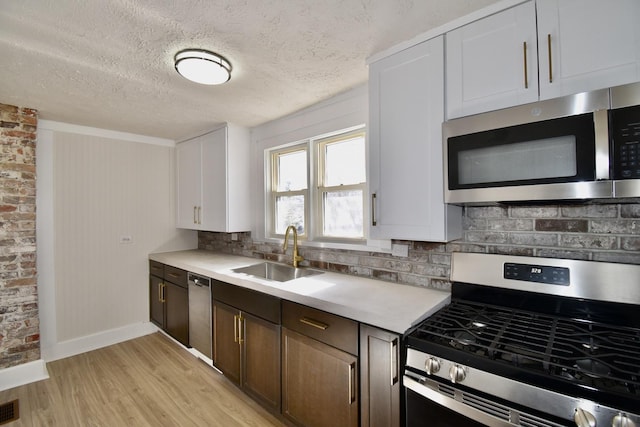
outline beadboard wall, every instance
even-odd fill
[[[463,215],[463,239],[445,244],[411,241],[394,241],[409,245],[409,257],[397,257],[382,253],[300,247],[300,252],[309,266],[316,268],[399,283],[449,290],[449,284],[451,252],[474,252],[601,261],[636,264],[640,264],[640,203],[636,200],[631,203],[619,203],[571,205],[465,207]],[[237,233],[237,240],[232,240],[232,234],[205,232],[199,232],[199,248],[202,249],[282,262],[290,262],[291,248],[285,255],[280,245],[254,241],[249,233]]]
[[[129,338],[144,331],[141,325],[148,324],[148,253],[193,248],[196,243],[196,232],[175,229],[174,187],[174,142],[166,140],[53,122],[41,121],[39,129],[39,177],[44,187],[39,192],[38,219],[40,225],[38,233],[38,258],[44,267],[39,267],[43,357],[49,361]]]

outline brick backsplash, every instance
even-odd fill
[[[0,104],[0,369],[34,361],[40,358],[40,344],[36,271],[36,160],[35,156],[37,117],[36,110]]]
[[[300,247],[300,253],[305,259],[305,265],[321,269],[405,284],[450,290],[449,275],[452,252],[473,252],[587,260],[640,264],[640,200],[635,199],[625,204],[612,203],[527,206],[512,205],[508,206],[465,207],[463,212],[463,238],[446,244],[415,241],[393,241],[410,246],[408,257],[398,257],[382,253]],[[231,234],[207,232],[199,232],[199,249],[209,250],[281,262],[290,262],[290,249],[285,256],[280,245],[254,241],[249,233],[238,233],[238,240],[231,240]]]

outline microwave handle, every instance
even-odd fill
[[[596,167],[595,175],[596,180],[606,180],[610,179],[610,158],[609,131],[608,110],[598,110],[594,112],[595,148],[596,159],[595,157]]]

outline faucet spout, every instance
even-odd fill
[[[293,233],[293,252],[292,256],[293,260],[293,267],[296,268],[298,267],[298,263],[303,261],[305,259],[298,254],[297,233],[295,226],[291,225],[287,227],[285,234],[283,246],[283,250],[286,251],[288,246],[288,240],[290,231]]]

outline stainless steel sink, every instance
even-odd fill
[[[266,262],[255,264],[249,266],[238,268],[231,270],[237,273],[242,273],[259,278],[281,282],[285,282],[300,278],[322,274],[324,272],[303,268],[295,268],[291,266]]]

